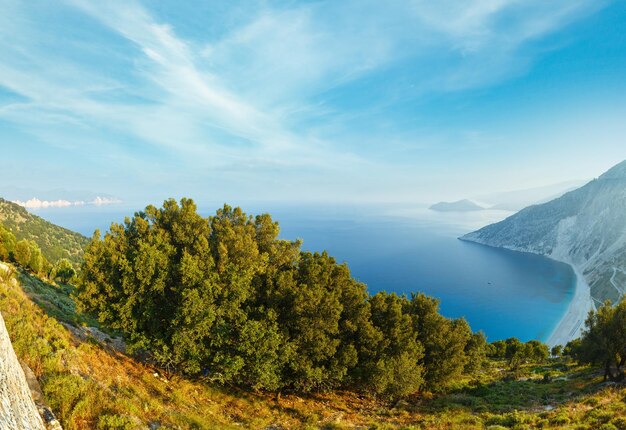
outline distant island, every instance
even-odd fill
[[[460,201],[450,202],[441,202],[431,205],[429,209],[432,210],[442,212],[457,212],[480,211],[485,209],[485,208],[468,199],[458,200]]]

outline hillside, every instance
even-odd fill
[[[490,361],[478,377],[460,379],[448,394],[436,395],[426,393],[398,402],[388,402],[363,394],[339,391],[298,395],[286,392],[281,395],[220,386],[206,379],[163,374],[161,370],[140,362],[118,351],[115,342],[97,330],[87,328],[78,323],[69,291],[45,282],[21,272],[18,279],[0,277],[0,308],[17,355],[31,368],[41,384],[45,399],[65,429],[255,429],[274,430],[305,429],[314,430],[371,429],[384,430],[516,428],[534,428],[565,429],[575,424],[577,429],[626,429],[626,388],[602,383],[600,373],[591,368],[578,366],[566,359],[524,365],[514,371],[503,361]],[[58,321],[76,321],[74,325]]]
[[[615,303],[626,291],[626,160],[614,167],[598,178],[581,187],[547,203],[531,206],[502,221],[465,235],[461,239],[498,247],[541,254],[573,264],[583,275],[591,289],[591,296],[597,302],[603,302],[608,299]]]
[[[18,240],[24,239],[33,240],[40,248],[45,258],[49,261],[53,263],[63,257],[68,258],[76,267],[79,263],[83,253],[83,247],[88,243],[88,239],[80,234],[58,226],[30,213],[24,208],[16,204],[0,198],[0,223],[12,231]]]

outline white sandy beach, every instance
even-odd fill
[[[596,308],[590,294],[590,288],[579,269],[574,264],[564,261],[572,267],[576,276],[576,289],[573,297],[565,313],[551,334],[548,338],[546,343],[551,347],[555,345],[561,345],[565,346],[569,341],[580,336],[589,311]]]

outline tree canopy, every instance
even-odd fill
[[[495,341],[489,345],[489,349],[488,356],[492,358],[506,360],[511,368],[517,369],[521,364],[533,362],[539,363],[548,359],[550,348],[545,344],[536,340],[531,340],[524,343],[513,337],[505,340]]]
[[[76,276],[76,271],[71,263],[67,258],[63,258],[58,261],[54,267],[54,278],[59,280],[64,283],[68,283],[70,280]]]
[[[604,366],[604,379],[621,380],[625,377],[623,367],[626,363],[626,298],[623,299],[613,307],[610,301],[606,302],[595,311],[590,311],[585,323],[585,329],[580,340],[567,345],[566,349],[568,354],[572,355],[583,363],[598,364]]]
[[[95,314],[102,323],[124,332],[130,351],[146,353],[163,367],[191,374],[200,374],[217,381],[268,390],[292,389],[306,391],[348,386],[375,392],[383,396],[400,397],[425,389],[436,390],[445,388],[455,378],[476,368],[471,364],[484,360],[486,343],[483,335],[472,333],[464,319],[450,320],[439,314],[437,301],[421,294],[409,297],[381,292],[373,296],[368,295],[366,286],[353,278],[346,264],[340,264],[328,254],[301,250],[301,242],[279,239],[279,225],[267,214],[249,217],[240,209],[226,205],[209,218],[200,216],[192,199],[182,199],[179,203],[170,198],[159,208],[150,205],[121,224],[113,224],[103,238],[97,231],[86,249],[79,279],[77,301],[81,310]]]
[[[13,254],[15,249],[16,243],[16,239],[12,232],[0,224],[0,260],[7,261],[13,258]]]

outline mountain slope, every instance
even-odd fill
[[[81,258],[83,253],[83,247],[88,243],[88,239],[80,234],[55,225],[37,216],[30,213],[24,208],[16,204],[0,198],[0,224],[2,224],[13,232],[18,240],[27,239],[35,241],[48,261],[54,263],[59,259],[64,257],[69,259],[75,265],[79,264]]]
[[[591,296],[598,301],[610,300],[616,302],[626,291],[626,160],[614,167],[598,178],[581,187],[547,203],[531,206],[502,221],[465,235],[461,239],[493,246],[540,254],[570,262],[578,268],[591,288]]]

